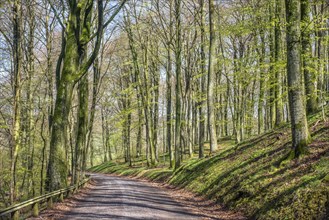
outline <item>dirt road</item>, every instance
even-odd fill
[[[70,210],[64,213],[62,213],[60,219],[132,219],[175,219],[179,220],[190,219],[201,219],[203,218],[202,214],[193,214],[185,208],[179,203],[175,201],[163,190],[146,184],[142,182],[120,177],[97,174],[92,174],[93,184],[88,192],[84,193],[80,198],[75,199],[76,205]]]
[[[178,189],[169,189],[158,184],[122,177],[99,174],[91,174],[92,179],[91,183],[87,187],[77,194],[61,203],[55,205],[54,209],[47,210],[38,217],[28,219],[30,220],[77,219],[81,220],[102,219],[125,219],[130,220],[145,219],[156,220],[158,219],[169,220],[173,219],[178,220],[210,219],[237,220],[244,220],[247,219],[237,213],[230,212],[214,202],[202,198]]]

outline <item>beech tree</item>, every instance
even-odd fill
[[[215,124],[216,124],[215,120],[214,103],[214,99],[213,92],[214,94],[215,74],[214,70],[215,60],[214,58],[215,54],[215,47],[216,43],[214,19],[214,2],[213,0],[209,0],[209,23],[210,28],[209,47],[208,80],[207,92],[208,118],[208,123],[210,138],[210,151],[213,152],[217,150],[217,140],[216,129]]]
[[[59,58],[63,60],[63,65],[59,82],[54,110],[53,120],[50,144],[50,153],[47,174],[47,190],[51,191],[59,188],[67,184],[67,178],[68,167],[64,155],[65,143],[65,134],[67,126],[69,113],[72,102],[72,95],[75,84],[85,75],[96,58],[100,48],[103,31],[105,24],[109,24],[110,22],[122,7],[125,2],[124,0],[110,19],[104,23],[104,10],[103,1],[99,0],[97,2],[98,11],[97,14],[98,20],[95,45],[89,58],[82,59],[82,57],[86,56],[85,46],[94,36],[89,37],[89,30],[91,25],[88,21],[90,18],[91,9],[95,1],[90,1],[68,2],[69,9],[69,14],[66,27],[65,28],[65,49],[64,56]]]
[[[203,109],[204,98],[205,90],[205,83],[206,79],[205,72],[205,27],[204,21],[205,17],[204,12],[204,0],[200,0],[199,2],[200,6],[200,30],[201,34],[200,38],[200,50],[201,68],[200,66],[201,71],[200,84],[199,88],[200,96],[200,100],[198,105],[199,111],[199,158],[200,158],[204,157],[205,127],[205,113]]]
[[[21,93],[22,61],[22,7],[20,0],[14,1],[12,6],[13,26],[13,58],[14,62],[13,75],[13,80],[12,84],[14,93],[13,108],[13,113],[12,134],[13,138],[11,142],[11,170],[10,193],[10,201],[11,205],[16,199],[17,191],[16,168],[17,170],[17,158],[18,152],[21,147],[21,140],[20,136],[21,132]]]
[[[181,148],[182,150],[181,141],[181,88],[181,61],[182,63],[181,56],[182,49],[181,40],[182,42],[181,35],[181,0],[175,0],[175,26],[176,32],[175,37],[176,35],[175,42],[175,56],[176,68],[175,66],[176,72],[176,106],[175,127],[175,169],[176,169],[180,166],[181,160]]]
[[[310,140],[306,115],[305,102],[304,104],[303,91],[302,74],[300,66],[301,66],[301,61],[300,48],[301,44],[300,39],[301,34],[300,23],[300,0],[285,0],[286,8],[287,30],[287,58],[288,90],[290,113],[291,120],[292,140],[292,145],[294,149],[293,153],[294,157],[298,157],[306,152],[306,147]]]
[[[312,48],[311,39],[311,23],[310,14],[311,10],[309,0],[301,0],[301,29],[304,31],[301,31],[302,49],[302,68],[304,79],[305,86],[306,104],[307,113],[314,113],[317,108],[317,100],[315,88],[315,75],[313,72],[314,66],[312,69],[312,55],[311,46]]]

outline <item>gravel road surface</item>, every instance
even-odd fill
[[[76,204],[73,208],[66,212],[61,214],[60,219],[82,219],[86,220],[91,219],[153,219],[163,219],[167,220],[172,219],[182,220],[189,219],[201,219],[203,218],[202,214],[194,214],[170,197],[163,189],[151,186],[143,182],[120,177],[98,174],[92,174],[93,184],[88,191],[79,198],[75,199]]]

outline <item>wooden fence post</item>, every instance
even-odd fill
[[[64,202],[64,196],[62,192],[59,196],[59,200],[60,202]]]
[[[15,211],[12,213],[11,219],[14,220],[19,220],[19,210]]]
[[[53,206],[53,200],[51,196],[49,199],[48,197],[47,206],[48,208],[52,208]]]
[[[39,207],[38,203],[34,203],[33,206],[33,217],[37,217],[39,214]]]

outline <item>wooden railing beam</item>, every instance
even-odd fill
[[[87,178],[80,182],[79,184],[62,189],[58,190],[36,197],[15,205],[9,207],[2,210],[0,210],[0,219],[2,219],[7,216],[9,215],[11,219],[15,220],[19,220],[20,215],[20,211],[24,208],[29,206],[31,207],[32,205],[32,216],[37,217],[39,214],[39,203],[44,202],[42,201],[47,201],[47,208],[51,208],[53,205],[53,198],[57,196],[58,196],[60,202],[64,202],[64,194],[66,194],[68,198],[72,193],[76,192],[88,182],[90,178],[88,176]]]

